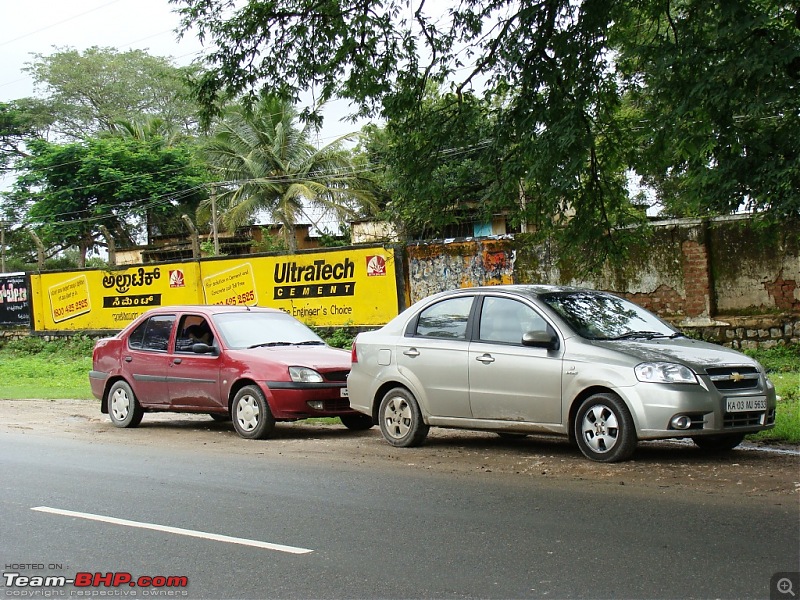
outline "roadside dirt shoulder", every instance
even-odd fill
[[[377,427],[365,432],[352,432],[340,425],[323,425],[304,422],[278,424],[275,437],[264,442],[239,439],[230,423],[217,423],[207,416],[169,413],[147,413],[138,428],[122,430],[114,427],[95,401],[66,400],[0,400],[0,435],[5,432],[66,437],[77,440],[188,449],[200,445],[206,450],[251,455],[259,459],[278,458],[289,460],[309,459],[354,467],[410,469],[453,475],[548,480],[571,480],[593,485],[614,485],[645,489],[649,492],[676,493],[691,492],[711,495],[730,494],[772,498],[772,503],[797,502],[800,492],[800,458],[796,448],[771,447],[762,449],[746,444],[742,448],[723,455],[706,455],[687,442],[641,442],[633,460],[610,465],[588,462],[576,449],[561,439],[534,436],[510,441],[489,433],[432,429],[423,447],[408,449],[393,448],[384,441]]]

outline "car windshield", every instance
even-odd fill
[[[218,314],[213,317],[214,322],[227,346],[233,349],[260,347],[298,345],[325,345],[324,341],[308,327],[293,317],[283,313],[254,312],[249,312]]]
[[[541,300],[565,320],[582,337],[598,340],[646,339],[670,337],[678,337],[682,334],[653,314],[639,306],[622,298],[597,292],[564,292],[541,295]]]

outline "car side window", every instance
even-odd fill
[[[483,302],[480,319],[479,334],[480,341],[521,344],[524,332],[547,331],[547,323],[537,312],[530,307],[513,299],[497,297],[486,297]]]
[[[198,343],[213,344],[213,335],[209,326],[205,319],[198,315],[185,315],[181,320],[176,341],[176,351],[181,352],[191,352],[194,344]]]
[[[136,349],[149,350],[166,351],[168,348],[170,336],[175,319],[175,315],[158,315],[146,320],[136,328],[129,338],[129,346]]]
[[[466,339],[468,321],[474,297],[466,296],[441,301],[425,309],[419,316],[416,328],[415,334],[421,336],[454,339]]]

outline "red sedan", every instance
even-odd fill
[[[232,420],[238,434],[246,438],[261,439],[269,436],[278,421],[291,421],[312,417],[339,417],[344,425],[357,431],[373,426],[372,419],[350,409],[346,384],[350,366],[350,352],[329,346],[307,326],[280,310],[239,306],[170,306],[149,310],[114,337],[97,340],[89,378],[93,393],[101,402],[101,412],[107,413],[115,427],[136,427],[146,412],[158,411],[207,413],[217,420]]]

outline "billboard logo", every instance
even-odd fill
[[[184,274],[182,270],[177,269],[175,270],[169,270],[169,284],[170,288],[180,288],[185,287],[185,279]]]
[[[367,266],[367,276],[386,276],[386,264],[384,256],[380,255],[366,256]]]

